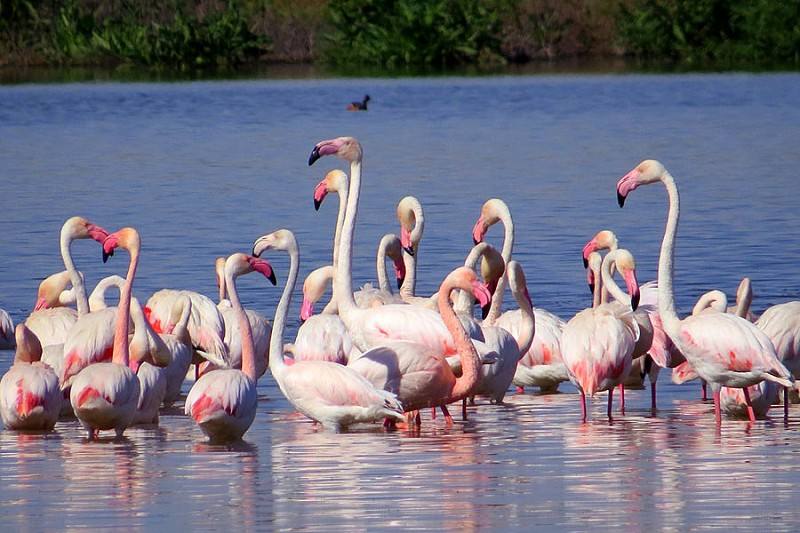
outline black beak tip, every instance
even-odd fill
[[[273,286],[277,285],[277,280],[276,276],[274,272],[271,272],[269,276],[268,277],[269,280]]]
[[[479,241],[473,237],[473,245],[475,245],[479,244],[480,241]]]
[[[491,304],[487,303],[486,305],[482,306],[481,310],[482,312],[482,319],[484,319],[485,320],[488,316],[489,312],[491,308]]]
[[[633,311],[634,311],[638,308],[640,297],[639,293],[635,294],[631,297],[631,306]]]
[[[626,197],[621,194],[622,193],[617,192],[617,200],[620,208],[624,207],[624,205]]]
[[[397,278],[397,287],[399,290],[402,286],[405,278]]]
[[[403,250],[411,256],[413,257],[415,254],[413,247],[403,247]]]
[[[584,269],[588,268],[589,264],[588,259],[582,255],[582,258]]]
[[[594,294],[594,290],[595,284],[593,283],[589,283],[588,285],[591,294]]]
[[[109,258],[113,256],[113,249],[111,252],[107,252],[104,250],[103,249],[102,258],[103,263],[105,263],[107,262]]]
[[[308,165],[311,166],[320,158],[319,150],[316,146],[312,151],[309,157],[308,161]]]
[[[318,211],[321,205],[321,201],[316,199],[314,199],[314,207],[315,211]]]

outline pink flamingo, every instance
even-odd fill
[[[15,331],[16,349],[14,363],[0,381],[0,414],[6,427],[13,430],[49,430],[53,428],[58,419],[62,398],[55,372],[48,366],[40,362],[42,347],[35,335],[24,324],[18,324]]]
[[[514,224],[507,204],[502,200],[495,198],[486,201],[482,206],[480,215],[473,227],[472,235],[474,244],[482,243],[489,228],[498,222],[502,222],[504,229],[504,239],[501,253],[504,263],[508,264],[511,259],[514,241]],[[494,292],[491,304],[484,319],[485,324],[493,326],[502,313],[502,304],[507,279],[505,275],[498,282]]]
[[[283,250],[288,252],[290,259],[289,275],[275,313],[270,348],[270,369],[282,392],[295,408],[309,418],[337,431],[353,424],[382,420],[386,417],[403,421],[403,408],[392,393],[377,389],[364,378],[349,367],[326,361],[298,361],[288,365],[283,358],[283,334],[293,291],[296,284],[299,266],[299,253],[295,238],[291,231],[283,229],[260,237],[254,242],[253,255],[260,256],[265,250]]]
[[[356,347],[363,352],[370,348],[390,340],[409,340],[426,346],[445,355],[456,354],[456,348],[448,331],[439,315],[434,311],[422,307],[392,304],[368,310],[359,309],[353,296],[351,267],[352,255],[352,241],[357,214],[361,177],[362,149],[357,140],[351,137],[342,137],[319,142],[314,148],[309,158],[309,165],[325,155],[335,155],[351,163],[350,185],[338,259],[334,283],[334,291],[339,309],[339,314],[346,326]]]
[[[474,342],[469,338],[466,331],[456,315],[450,302],[451,293],[457,289],[468,291],[483,304],[487,303],[490,297],[488,290],[480,283],[472,269],[460,266],[446,277],[438,292],[438,305],[440,314],[457,345],[462,374],[457,378],[446,360],[440,353],[415,343],[406,341],[395,341],[369,350],[348,366],[363,376],[376,388],[395,393],[407,412],[414,412],[424,407],[442,407],[448,425],[452,424],[452,418],[446,408],[447,404],[463,399],[474,392],[479,380],[481,361]]]
[[[203,375],[192,387],[186,399],[185,412],[192,417],[204,433],[213,441],[239,440],[250,427],[256,415],[257,403],[256,385],[258,377],[256,369],[256,354],[249,320],[241,304],[236,290],[235,279],[240,276],[252,272],[259,272],[274,284],[275,277],[271,267],[267,261],[236,252],[226,260],[224,272],[226,285],[232,308],[236,313],[240,329],[242,345],[242,370],[234,369],[220,369]]]
[[[103,244],[104,260],[118,247],[129,250],[130,260],[125,284],[121,291],[114,331],[113,353],[111,362],[100,362],[87,366],[74,378],[70,394],[70,402],[77,417],[88,432],[90,440],[97,437],[99,430],[115,429],[117,437],[121,437],[125,429],[130,426],[134,418],[140,395],[140,385],[135,373],[129,366],[129,342],[128,338],[132,287],[138,263],[140,247],[140,236],[134,228],[124,228],[107,236]]]
[[[323,180],[318,183],[314,191],[314,209],[318,211],[326,195],[332,192],[337,192],[339,201],[334,236],[332,258],[332,265],[335,267],[338,263],[338,258],[340,246],[342,227],[343,227],[347,201],[349,190],[349,181],[347,175],[340,170],[334,169],[327,173]],[[333,290],[333,294],[329,303],[325,310],[326,314],[331,313],[335,314],[338,313],[338,303],[336,297],[336,288],[334,285]]]
[[[631,312],[620,305],[605,303],[579,312],[564,327],[561,341],[562,355],[569,371],[572,382],[577,386],[581,394],[582,418],[586,422],[586,394],[594,395],[598,391],[609,390],[607,415],[611,419],[613,388],[620,384],[630,370],[632,353],[639,335],[639,328]],[[634,310],[638,302],[638,286],[635,275],[635,264],[632,256],[627,250],[619,249],[608,254],[603,263],[615,261],[618,270],[622,273],[631,296],[631,306]]]
[[[669,212],[660,254],[658,272],[659,312],[665,331],[701,377],[712,386],[714,392],[715,418],[720,424],[720,387],[725,386],[743,389],[748,407],[750,402],[746,387],[768,380],[787,387],[794,387],[789,370],[779,361],[771,340],[754,325],[743,318],[725,313],[702,314],[681,320],[676,313],[673,289],[673,255],[679,215],[679,194],[674,179],[659,161],[646,160],[621,178],[617,184],[618,202],[622,207],[629,193],[641,185],[662,182],[667,190],[669,201]],[[750,420],[754,421],[755,417],[752,408],[748,408]]]
[[[800,301],[790,301],[770,307],[759,317],[755,324],[772,342],[775,348],[777,357],[789,370],[794,377],[800,375]],[[788,408],[788,397],[784,397],[785,410]],[[788,390],[783,391],[788,395]]]

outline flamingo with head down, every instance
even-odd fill
[[[62,397],[58,382],[58,377],[50,367],[40,362],[42,351],[42,347],[35,335],[23,324],[18,324],[15,331],[16,352],[13,364],[0,381],[0,415],[6,427],[13,430],[51,430],[57,421],[61,408]]]
[[[224,278],[232,308],[236,314],[241,334],[242,346],[242,369],[220,369],[205,374],[194,384],[186,399],[185,412],[192,417],[206,435],[213,441],[239,440],[250,427],[256,415],[257,403],[256,385],[258,377],[256,367],[256,356],[250,322],[238,296],[235,281],[239,276],[254,272],[261,273],[274,284],[276,279],[268,261],[236,252],[225,261]]]
[[[118,247],[129,250],[130,260],[125,284],[121,290],[114,328],[112,362],[99,362],[86,366],[75,376],[70,393],[70,401],[76,416],[89,433],[89,440],[96,438],[100,430],[114,429],[119,438],[133,422],[140,395],[140,385],[135,372],[136,368],[129,368],[130,358],[128,333],[129,327],[132,287],[139,259],[140,239],[138,232],[132,228],[124,228],[107,236],[103,244],[104,260]]]
[[[747,405],[751,404],[747,388],[765,380],[772,381],[788,388],[796,386],[790,372],[778,359],[774,346],[767,335],[743,318],[725,313],[713,313],[691,316],[681,320],[676,313],[673,289],[673,256],[679,216],[679,195],[675,180],[659,161],[647,160],[642,162],[620,179],[616,187],[619,205],[623,206],[628,195],[639,186],[662,182],[668,192],[669,206],[667,222],[662,242],[658,268],[659,312],[665,331],[701,377],[712,386],[714,392],[715,418],[720,423],[720,388],[724,386],[743,389]],[[749,413],[751,422],[756,418],[751,407]]]
[[[288,365],[283,358],[283,337],[286,320],[299,268],[299,255],[297,243],[291,231],[282,229],[258,238],[253,245],[253,256],[259,256],[268,250],[282,250],[289,253],[290,265],[288,278],[275,313],[270,348],[270,369],[283,394],[297,410],[326,427],[339,431],[353,424],[378,421],[386,417],[398,420],[403,420],[403,407],[393,394],[376,388],[350,367],[326,361],[298,361]]]

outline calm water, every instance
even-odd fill
[[[507,200],[517,224],[515,257],[523,263],[536,304],[568,318],[589,302],[578,250],[596,230],[609,226],[636,255],[640,280],[653,279],[666,208],[663,187],[639,189],[623,211],[616,207],[614,182],[643,158],[659,158],[676,177],[682,194],[676,285],[679,306],[685,313],[700,293],[715,287],[732,294],[742,275],[752,277],[757,312],[774,303],[798,298],[800,129],[800,75],[560,76],[394,80],[326,80],[141,84],[19,85],[0,89],[0,303],[18,322],[31,310],[40,278],[61,268],[57,234],[65,218],[79,213],[111,230],[133,224],[142,234],[143,252],[135,289],[141,300],[161,287],[190,288],[215,296],[213,261],[216,256],[249,249],[255,237],[283,226],[294,230],[300,242],[303,274],[329,260],[335,200],[313,212],[312,187],[339,161],[327,158],[308,168],[307,155],[317,140],[342,135],[358,136],[365,148],[364,180],[355,254],[356,283],[375,279],[373,252],[381,234],[398,230],[393,208],[403,195],[416,194],[427,209],[418,290],[430,294],[447,271],[462,261],[471,244],[470,231],[483,201],[494,196]],[[243,444],[230,448],[208,446],[197,428],[177,409],[164,414],[158,430],[131,429],[123,441],[86,442],[76,422],[60,422],[52,434],[31,436],[0,430],[1,521],[9,528],[65,527],[275,528],[317,530],[372,527],[464,529],[531,527],[666,529],[757,526],[769,519],[770,529],[795,529],[800,515],[796,490],[800,415],[795,408],[787,426],[778,418],[754,424],[728,420],[718,432],[696,386],[673,387],[666,371],[660,378],[660,412],[649,415],[649,392],[630,391],[627,414],[606,422],[603,395],[595,400],[590,424],[579,424],[579,404],[571,386],[557,396],[510,395],[505,406],[477,405],[468,420],[446,430],[440,418],[417,434],[364,428],[345,435],[319,431],[291,410],[269,376],[261,381],[259,413]],[[125,260],[102,264],[96,243],[82,241],[73,246],[76,262],[91,284],[110,273],[124,273]],[[271,316],[280,291],[250,275],[239,282],[243,303]],[[366,92],[373,97],[369,113],[345,113],[342,107]],[[280,280],[285,280],[288,260],[271,256]],[[8,366],[13,354],[0,351],[0,371]],[[492,228],[489,239],[500,244],[500,229]]]

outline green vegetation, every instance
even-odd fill
[[[204,69],[267,62],[322,62],[338,67],[403,68],[438,68],[459,65],[485,66],[569,57],[630,55],[648,61],[665,61],[688,66],[725,65],[800,64],[800,0],[61,0],[0,0],[0,64],[59,64],[63,65],[136,64],[159,68]]]

